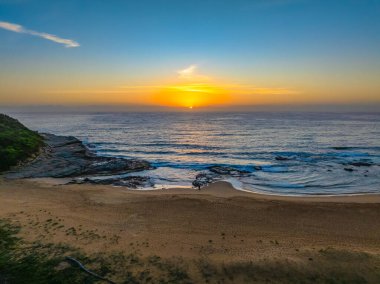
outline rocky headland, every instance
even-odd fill
[[[30,178],[43,178],[47,177],[58,178],[72,178],[73,182],[84,183],[97,183],[97,180],[89,178],[95,176],[108,176],[124,174],[152,169],[152,167],[149,162],[143,160],[119,158],[115,157],[105,157],[99,156],[89,149],[77,138],[70,136],[59,136],[51,134],[40,134],[43,138],[44,144],[39,153],[34,159],[5,173],[5,177],[9,179]],[[146,178],[137,178],[135,175],[130,177],[116,178],[108,178],[99,180],[99,183],[103,184],[122,185],[134,187],[147,183]]]

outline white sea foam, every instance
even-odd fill
[[[220,176],[215,179],[230,181],[237,189],[281,195],[342,194],[380,193],[380,114],[330,114],[326,116],[319,114],[253,113],[193,113],[83,113],[79,114],[67,113],[54,114],[38,113],[17,113],[11,114],[32,129],[62,135],[72,135],[83,140],[102,155],[149,160],[156,168],[155,170],[121,175],[138,175],[149,176],[155,185],[152,190],[169,187],[191,187],[195,176],[201,172],[209,173],[209,167],[216,165],[226,166],[249,172],[240,176],[235,174],[233,178],[228,176]],[[362,162],[371,166],[358,166]]]

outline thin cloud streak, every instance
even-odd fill
[[[197,66],[195,65],[190,65],[190,66],[182,70],[177,71],[179,78],[184,79],[192,79],[197,69]]]
[[[11,31],[21,33],[23,32],[23,27],[21,25],[5,22],[0,21],[0,28],[1,28]]]
[[[17,24],[6,22],[0,21],[0,28],[10,31],[14,32],[19,33],[27,34],[35,36],[61,44],[62,44],[66,47],[71,48],[80,46],[80,44],[74,40],[61,38],[55,35],[50,34],[26,29],[22,26]]]
[[[210,78],[206,76],[199,74],[198,73],[198,66],[196,65],[191,65],[186,68],[182,70],[178,70],[177,72],[178,76],[179,79],[188,80],[199,80],[203,81],[211,79]]]

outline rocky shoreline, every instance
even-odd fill
[[[136,172],[153,169],[150,163],[144,160],[97,156],[94,152],[89,149],[78,139],[72,136],[59,136],[51,134],[40,134],[44,139],[45,145],[41,150],[39,155],[33,160],[23,165],[17,167],[5,173],[4,177],[9,179],[32,178],[44,178],[48,177],[55,178],[73,178],[72,182],[83,183],[90,180],[85,177],[94,176],[109,176]],[[134,177],[127,177],[123,179],[125,185],[128,185],[128,179],[130,178],[132,187],[139,187],[139,181],[144,184],[148,181],[144,179],[139,179]],[[101,183],[121,185],[120,179],[103,179]],[[92,179],[90,183],[96,183]]]
[[[4,174],[4,178],[11,179],[40,178],[67,178],[69,184],[95,184],[121,186],[131,188],[153,187],[154,183],[150,177],[144,176],[140,176],[134,173],[155,169],[148,161],[136,159],[130,159],[114,157],[107,157],[99,156],[85,145],[78,138],[71,136],[60,136],[46,133],[42,133],[45,145],[34,159],[16,167]],[[198,174],[192,184],[195,188],[200,188],[218,180],[223,176],[238,176],[248,174],[248,172],[239,170],[232,167],[220,166],[214,166],[209,168],[207,172],[202,172]]]
[[[119,186],[136,189],[137,188],[151,188],[155,186],[154,173],[152,177],[145,173],[139,175],[138,172],[155,169],[148,161],[137,159],[131,159],[116,157],[110,157],[98,156],[91,148],[86,146],[78,138],[71,136],[59,136],[45,133],[40,135],[44,141],[44,145],[37,154],[22,164],[13,168],[3,174],[3,178],[12,179],[37,178],[65,178],[64,182],[74,184],[95,184]],[[231,177],[245,177],[253,174],[252,172],[234,167],[225,165],[213,165],[202,171],[197,173],[193,181],[188,184],[199,189],[217,181],[225,180]],[[351,172],[360,167],[368,168],[376,164],[365,160],[354,160],[344,164],[344,171]],[[290,157],[276,156],[275,160],[285,163],[292,158]],[[264,169],[260,166],[254,166],[253,171],[261,171]],[[367,176],[368,170],[364,169],[364,175]]]

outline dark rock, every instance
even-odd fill
[[[204,172],[197,174],[195,179],[192,183],[194,187],[198,187],[200,188],[205,186],[221,178],[221,176],[240,176],[245,175],[250,173],[249,171],[241,170],[233,167],[225,166],[213,166],[208,168],[210,172]]]
[[[275,159],[279,161],[285,161],[290,160],[290,158],[281,156],[276,156]]]
[[[97,148],[96,147],[96,145],[91,143],[86,144],[87,147],[91,149]]]
[[[203,187],[209,184],[214,181],[214,175],[210,173],[200,173],[196,175],[196,178],[192,183],[193,186],[199,188]]]
[[[372,163],[366,162],[353,162],[348,164],[354,166],[359,167],[369,167],[373,165]]]
[[[130,188],[151,187],[154,185],[150,178],[149,177],[141,176],[129,176],[121,178],[117,177],[116,177],[101,179],[93,179],[86,177],[88,178],[80,179],[75,179],[71,182],[69,183],[82,184],[93,184],[108,185],[121,186]]]
[[[352,172],[355,170],[351,168],[344,168],[345,171]]]
[[[332,149],[339,150],[348,150],[353,148],[351,147],[347,147],[341,146],[343,147],[332,147]]]
[[[107,174],[111,173],[113,174],[131,172],[140,171],[145,170],[151,168],[148,162],[141,160],[130,159],[110,158],[97,158],[97,160],[86,167],[82,172],[82,174]]]
[[[142,160],[105,157],[100,157],[88,149],[81,141],[74,137],[70,136],[58,136],[50,134],[43,134],[46,146],[38,157],[29,163],[6,174],[6,178],[27,178],[50,177],[58,178],[69,177],[77,177],[85,175],[111,175],[153,169],[148,162]]]
[[[239,176],[250,173],[248,172],[250,171],[240,170],[233,167],[225,166],[213,166],[208,169],[212,172],[221,175]]]

